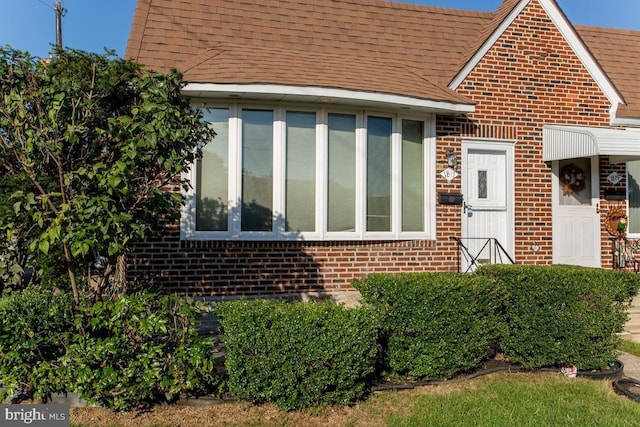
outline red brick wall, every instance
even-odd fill
[[[451,147],[460,155],[462,137],[489,137],[515,140],[515,256],[519,263],[550,263],[552,259],[551,167],[542,162],[542,125],[561,124],[607,126],[609,103],[537,2],[533,0],[457,90],[477,102],[476,112],[462,118],[437,117],[437,172],[447,168],[445,151]],[[462,211],[459,206],[438,206],[436,214],[437,241],[364,242],[220,242],[180,241],[178,229],[171,229],[163,239],[140,244],[137,256],[130,267],[130,273],[150,275],[172,290],[208,296],[292,293],[320,293],[352,290],[349,285],[352,279],[374,272],[457,270],[457,249],[450,236],[460,236]],[[460,177],[450,183],[438,176],[437,192],[460,192]],[[610,247],[607,234],[603,228],[603,250]],[[608,172],[604,172],[600,180],[604,190]],[[541,247],[536,254],[530,249],[533,243]],[[611,171],[611,167],[603,160],[603,171]],[[610,253],[604,256],[604,265],[610,260]],[[603,216],[608,205],[603,202]]]
[[[562,124],[592,126],[607,126],[609,122],[609,101],[558,31],[537,1],[532,1],[460,86],[457,91],[477,101],[475,113],[468,115],[468,119],[477,125],[478,133],[501,134],[515,135],[515,256],[519,263],[552,263],[552,232],[551,167],[542,161],[542,128],[544,124]],[[609,248],[608,237],[603,229],[603,249]],[[601,192],[606,189],[606,173],[601,179]],[[541,248],[536,254],[530,249],[535,244]],[[602,214],[606,213],[607,203],[602,202]],[[609,262],[610,257],[604,256],[603,263]],[[486,128],[495,130],[487,133]]]
[[[424,271],[439,268],[451,269],[455,262],[451,254],[442,254],[433,241],[366,242],[268,242],[180,241],[179,232],[176,228],[169,228],[166,236],[139,244],[137,256],[129,266],[128,273],[132,275],[153,277],[157,283],[163,285],[172,291],[207,296],[231,296],[300,293],[320,294],[353,290],[350,285],[352,279],[374,272]]]

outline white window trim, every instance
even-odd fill
[[[436,184],[435,180],[436,140],[435,115],[407,116],[398,113],[332,108],[316,108],[303,106],[264,104],[206,104],[210,108],[224,108],[229,110],[229,145],[228,150],[229,166],[228,199],[229,231],[196,231],[196,169],[195,164],[182,175],[191,183],[190,189],[183,191],[185,202],[181,211],[180,232],[181,240],[276,241],[302,240],[306,241],[421,240],[435,240]],[[241,205],[242,160],[241,143],[242,139],[241,112],[248,109],[272,110],[274,114],[273,138],[273,210],[274,232],[241,231]],[[282,218],[286,218],[286,200],[284,192],[286,179],[286,131],[285,120],[287,111],[306,111],[316,113],[316,232],[286,232]],[[327,232],[327,202],[328,192],[327,181],[328,159],[328,117],[330,113],[356,115],[356,230],[352,232]],[[392,214],[391,232],[366,232],[366,161],[367,143],[366,119],[370,116],[392,118]],[[424,123],[423,137],[424,197],[424,232],[402,232],[402,184],[401,180],[402,152],[402,120],[416,120]]]
[[[630,202],[630,190],[629,192],[630,187],[629,182],[630,182],[629,177],[629,169],[628,162],[625,162],[625,169],[626,189],[626,193],[625,206],[628,224],[627,225],[629,230],[631,227]],[[627,233],[627,238],[632,239],[640,239],[640,232],[633,233],[628,231]]]

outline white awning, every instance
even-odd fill
[[[619,163],[634,160],[640,160],[640,130],[630,130],[607,128],[572,126],[547,125],[543,126],[543,161],[547,161],[608,155],[610,163]]]

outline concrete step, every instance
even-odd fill
[[[624,326],[624,330],[631,333],[640,333],[640,322],[636,322],[630,321],[632,322],[627,322]]]
[[[624,325],[622,333],[627,334],[640,334],[640,323],[628,323]]]
[[[624,330],[625,334],[620,337],[633,341],[640,342],[640,294],[633,299],[632,304],[628,312],[629,316],[629,319],[625,325]]]
[[[625,340],[632,340],[632,334],[626,331],[624,331],[616,334],[622,339]]]
[[[620,334],[619,333],[620,338],[633,341],[640,342],[640,332],[634,332],[626,331]]]
[[[626,334],[622,333],[624,334],[620,334],[620,337],[625,340],[636,342],[640,343],[640,333],[636,333],[632,334],[628,333]]]

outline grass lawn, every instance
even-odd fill
[[[411,409],[405,414],[390,415],[386,420],[387,425],[402,426],[600,426],[624,426],[639,425],[640,405],[615,394],[608,383],[586,379],[568,379],[558,374],[533,374],[511,375],[507,374],[481,380],[452,393],[420,396],[410,401]]]
[[[547,426],[631,426],[640,424],[640,405],[615,393],[609,382],[581,378],[569,379],[558,373],[499,373],[439,386],[418,387],[412,390],[376,392],[366,401],[349,408],[332,407],[318,408],[309,411],[283,412],[269,405],[256,406],[243,403],[228,403],[203,407],[159,407],[147,413],[118,415],[99,408],[78,408],[71,411],[71,426],[77,426],[268,426]]]
[[[634,355],[640,357],[640,343],[628,340],[622,340],[618,350],[620,350]]]
[[[253,405],[246,403],[227,403],[200,407],[162,406],[141,414],[118,414],[101,408],[75,408],[71,410],[71,426],[80,427],[108,426],[112,427],[153,426],[157,427],[190,426],[326,426],[330,427],[367,426],[475,426],[640,426],[640,405],[614,392],[609,381],[599,381],[582,378],[567,379],[559,373],[509,373],[505,372],[480,377],[472,380],[448,383],[443,385],[419,387],[411,390],[376,392],[366,401],[351,407],[325,407],[304,411],[283,412],[270,405]],[[623,340],[619,350],[640,356],[640,343]]]

